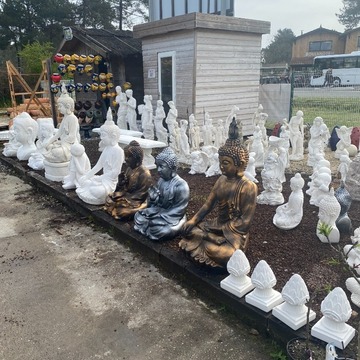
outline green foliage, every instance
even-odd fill
[[[34,43],[26,45],[19,53],[21,59],[23,64],[23,69],[25,73],[29,73],[40,74],[42,70],[42,61],[47,59],[53,55],[54,49],[51,43],[47,42],[42,44],[36,40]]]
[[[339,22],[345,26],[346,30],[352,29],[357,27],[360,21],[360,0],[343,0],[343,8],[341,9],[339,14],[336,14],[339,20]]]
[[[287,357],[285,353],[284,355],[284,352],[280,349],[281,350],[274,351],[270,353],[270,355],[271,359],[276,360],[287,360]]]
[[[321,234],[328,238],[328,237],[331,232],[333,228],[331,225],[321,222],[320,222],[317,229],[319,233],[320,234]]]
[[[284,29],[279,29],[274,37],[274,39],[271,44],[266,47],[263,51],[264,58],[266,64],[283,63],[289,63],[291,59],[292,55],[292,45],[296,37],[291,29],[286,28]]]

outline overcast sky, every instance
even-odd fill
[[[251,1],[235,0],[240,2],[240,12],[235,16],[250,19],[270,21],[271,25],[270,35],[263,35],[263,47],[265,47],[272,41],[274,36],[279,29],[289,28],[294,32],[295,36],[311,31],[321,26],[328,29],[343,32],[345,27],[340,24],[335,14],[340,12],[343,6],[342,0],[277,0],[273,1],[267,0],[255,0]]]

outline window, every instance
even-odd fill
[[[357,44],[357,48],[360,49],[360,36],[358,36]]]
[[[158,72],[159,76],[158,81],[160,99],[164,102],[164,108],[167,112],[168,108],[167,102],[171,100],[176,103],[175,83],[175,52],[171,51],[171,52],[158,53]]]
[[[332,41],[313,41],[309,43],[309,50],[310,52],[319,51],[331,51],[332,49]]]
[[[357,58],[355,57],[347,57],[349,58],[344,58],[344,68],[356,68],[357,66]]]

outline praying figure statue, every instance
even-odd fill
[[[298,161],[304,159],[304,126],[303,113],[300,109],[295,116],[292,116],[289,122],[290,140],[291,145],[292,149],[292,152],[290,156],[290,160]]]
[[[175,106],[175,104],[173,101],[169,101],[168,103],[169,107],[169,110],[165,121],[167,125],[169,134],[169,139],[171,136],[175,137],[175,128],[177,121],[178,111]]]
[[[151,100],[152,102],[152,96],[150,95],[145,95],[144,98],[144,104],[138,106],[139,113],[141,114],[141,123],[143,134],[145,139],[148,139],[153,140],[154,138],[154,131],[153,114],[153,110]]]
[[[137,121],[137,117],[136,108],[137,104],[136,100],[133,96],[133,90],[128,88],[125,92],[125,93],[128,99],[127,102],[127,112],[126,119],[129,126],[129,129],[133,131],[138,131]]]
[[[127,130],[127,98],[126,93],[122,92],[121,87],[117,85],[116,90],[117,94],[116,99],[117,104],[118,102],[117,121],[117,126],[121,129]]]
[[[62,187],[67,190],[77,188],[79,185],[79,181],[82,176],[89,171],[90,171],[91,167],[90,161],[85,151],[84,146],[78,143],[76,143],[71,146],[70,150],[72,155],[70,159],[69,168],[69,174],[64,177]]]
[[[136,212],[134,219],[134,229],[152,240],[163,240],[173,238],[178,234],[186,220],[186,211],[189,200],[189,188],[187,182],[180,177],[176,172],[177,168],[177,157],[173,150],[167,146],[156,158],[156,162],[158,173],[160,178],[156,186],[150,187],[147,200],[147,207]]]
[[[125,162],[127,166],[126,170],[119,175],[118,182],[115,191],[107,196],[104,208],[102,208],[116,219],[132,218],[137,211],[146,207],[146,199],[148,194],[148,190],[152,183],[152,179],[150,171],[143,164],[144,152],[137,141],[133,140],[124,148],[125,158]]]
[[[69,161],[71,156],[70,149],[72,144],[80,142],[79,123],[78,119],[74,113],[74,101],[67,92],[65,85],[62,88],[62,93],[57,102],[59,112],[64,115],[58,130],[47,142],[44,146],[46,150],[44,153],[45,160],[50,163],[64,163]]]
[[[36,138],[38,134],[38,125],[37,121],[32,118],[27,112],[23,112],[15,117],[13,124],[13,128],[16,140],[20,145],[17,150],[16,157],[21,161],[29,159],[32,153],[36,152],[37,149],[35,143]]]
[[[163,101],[161,100],[157,100],[157,106],[155,112],[154,120],[155,132],[157,140],[166,144],[168,144],[168,136],[166,128],[163,125],[163,121],[166,117],[165,112],[163,105]]]
[[[330,135],[328,128],[321,117],[316,117],[313,122],[313,124],[310,129],[310,139],[308,145],[308,159],[307,166],[314,166],[316,162],[316,155],[320,153],[324,155],[324,150],[327,145]]]
[[[220,166],[222,174],[217,180],[206,201],[193,218],[186,222],[182,230],[184,235],[179,244],[180,248],[184,249],[196,262],[213,267],[225,267],[233,253],[238,249],[245,251],[249,244],[249,229],[255,212],[257,191],[257,185],[244,176],[244,171],[247,165],[249,155],[247,149],[241,145],[235,118],[229,126],[229,137],[224,145],[218,149]],[[218,214],[216,219],[206,222],[201,222],[216,206],[218,207]]]
[[[106,122],[100,127],[100,136],[99,149],[101,153],[98,161],[93,168],[79,179],[79,185],[76,190],[76,192],[80,199],[89,204],[96,205],[104,204],[107,196],[115,190],[124,159],[124,150],[118,145],[121,130],[119,128],[112,119],[111,107],[108,109]],[[96,175],[96,174],[102,170],[102,175]]]
[[[286,204],[281,205],[276,209],[276,213],[273,218],[273,222],[275,226],[283,230],[289,230],[294,228],[299,225],[302,219],[303,215],[303,205],[304,199],[303,188],[305,183],[300,173],[296,173],[295,176],[290,179],[290,188],[292,191]]]

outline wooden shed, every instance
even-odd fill
[[[244,136],[253,132],[252,117],[258,106],[261,51],[261,42],[262,34],[270,33],[270,22],[223,16],[200,13],[191,13],[135,26],[133,30],[134,37],[142,39],[142,45],[144,80],[144,93],[152,95],[154,107],[158,99],[162,99],[166,103],[170,100],[174,101],[178,110],[178,118],[187,118],[192,112],[199,124],[203,123],[205,112],[208,112],[215,123],[217,119],[226,119],[234,105],[239,108],[237,119],[242,121]]]

